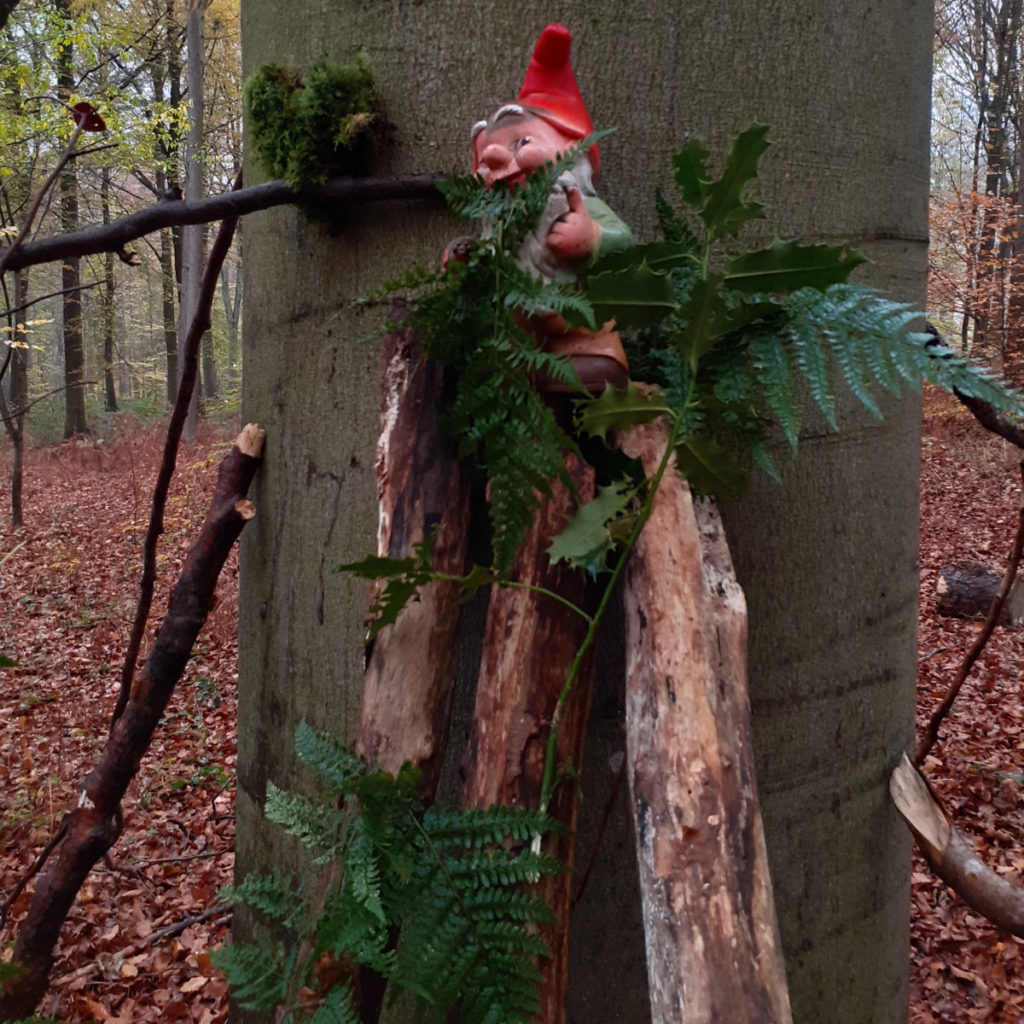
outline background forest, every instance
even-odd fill
[[[166,0],[137,3],[79,3],[63,1],[18,3],[3,30],[0,64],[0,204],[5,232],[15,232],[74,130],[73,105],[86,100],[99,111],[106,130],[83,135],[83,154],[67,164],[38,214],[35,238],[107,223],[157,201],[189,193],[189,199],[229,190],[242,162],[238,0],[205,4],[201,17],[188,18],[184,4]],[[166,229],[138,241],[127,251],[50,263],[10,276],[4,336],[12,356],[4,384],[12,415],[27,410],[27,435],[38,445],[110,428],[109,412],[129,410],[141,416],[161,416],[175,393],[184,236],[194,231],[205,246],[206,228]],[[239,375],[240,271],[237,243],[225,264],[212,327],[203,341],[201,396],[208,414],[234,406]]]
[[[162,229],[115,254],[70,259],[4,275],[0,473],[6,482],[24,452],[24,511],[0,487],[0,600],[7,612],[0,626],[0,652],[19,663],[0,674],[0,833],[4,846],[0,891],[8,924],[18,922],[27,901],[15,888],[51,834],[106,729],[137,592],[139,551],[168,408],[176,393],[182,308],[190,309],[196,244],[207,249],[214,227]],[[242,167],[239,0],[19,0],[0,30],[0,224],[8,240],[16,236],[76,128],[75,104],[88,103],[102,119],[104,131],[87,131],[35,215],[32,238],[99,226],[154,204],[226,192]],[[231,912],[216,896],[232,871],[236,573],[233,557],[175,703],[125,807],[131,824],[112,859],[94,874],[65,931],[44,1012],[62,1021],[225,1020],[226,987],[206,951],[226,938]],[[936,0],[929,314],[951,346],[985,359],[1024,386],[1024,77],[1020,37],[1024,0]],[[940,568],[962,556],[1000,568],[1011,538],[1016,490],[1015,457],[947,400],[929,394],[924,409],[920,706],[926,720],[977,627],[935,616],[933,592]],[[1022,868],[1019,686],[1024,645],[1017,630],[999,630],[977,673],[980,698],[966,708],[929,763],[930,777],[981,848],[1008,875]],[[920,864],[915,871],[911,991],[914,1023],[1024,1020],[1024,945],[988,927]],[[197,428],[171,494],[157,596],[158,608],[202,515],[216,460],[226,446],[219,427],[236,414],[240,364],[242,223],[222,272],[210,330],[203,339]]]

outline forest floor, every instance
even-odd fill
[[[4,508],[0,530],[0,652],[19,664],[0,671],[0,899],[6,901],[49,839],[105,739],[137,596],[141,546],[162,445],[161,430],[125,422],[100,446],[86,439],[27,453],[24,528],[12,531]],[[209,963],[208,950],[228,937],[229,917],[216,892],[231,880],[235,738],[237,565],[232,554],[219,585],[219,599],[125,803],[125,831],[121,840],[90,877],[65,926],[42,1015],[65,1021],[220,1023],[226,1019],[226,985]],[[980,626],[936,616],[934,586],[941,567],[974,560],[1001,571],[1015,529],[1020,491],[1019,454],[981,429],[953,403],[935,394],[927,399],[921,469],[922,494],[919,728],[928,718]],[[1024,770],[1022,678],[1024,628],[998,629],[987,647],[927,764],[928,776],[956,823],[997,870],[1018,878],[1024,866]],[[911,1024],[1024,1023],[1024,943],[988,926],[915,858],[912,889]],[[180,455],[160,550],[160,584],[153,608],[157,623],[171,583],[204,514],[217,464],[232,440],[207,436]],[[13,900],[0,944],[0,957],[9,957],[11,933],[27,909],[30,886]],[[9,449],[0,445],[0,480],[9,478]]]

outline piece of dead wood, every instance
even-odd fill
[[[593,613],[593,597],[581,570],[551,563],[546,549],[576,509],[576,502],[588,502],[594,495],[594,470],[571,453],[565,463],[577,493],[575,498],[561,482],[552,482],[552,497],[540,505],[521,544],[510,577],[520,585],[516,588],[492,588],[485,626],[473,719],[467,749],[460,766],[463,777],[462,806],[484,808],[497,804],[536,808],[540,804],[548,738],[567,674],[587,634],[587,619],[568,605]],[[540,1019],[546,1024],[565,1022],[565,1000],[568,984],[569,918],[573,877],[571,871],[542,879],[536,888],[551,910],[556,924],[540,926],[540,933],[553,955],[541,963]],[[559,718],[556,745],[557,766],[571,775],[581,764],[592,689],[592,657],[588,655]],[[548,838],[545,851],[572,868],[574,859],[574,840],[577,810],[576,787],[571,778],[555,789],[548,813],[568,826],[570,834]],[[525,589],[522,585],[544,588],[562,599]]]
[[[938,614],[948,617],[971,619],[985,619],[989,613],[1001,587],[1003,576],[978,563],[964,563],[941,568],[935,589],[935,607]],[[1014,626],[1024,621],[1024,589],[1019,578],[1014,578],[996,622],[999,626]]]
[[[925,859],[936,875],[949,885],[966,903],[995,925],[1018,937],[1024,938],[1024,891],[993,870],[976,854],[972,845],[951,823],[924,779],[905,754],[890,776],[890,793],[894,803],[911,830]]]
[[[631,555],[625,575],[627,761],[638,852],[652,1018],[658,1024],[719,1024],[726,1021],[788,1022],[792,1021],[756,787],[746,680],[746,608],[715,506],[704,502],[696,513],[688,486],[671,467],[662,480],[651,515]],[[668,439],[663,423],[634,428],[622,444],[626,453],[642,459],[649,477],[659,463]]]
[[[379,517],[378,555],[401,559],[413,554],[414,545],[429,539],[435,570],[455,576],[463,574],[467,547],[469,507],[467,472],[452,443],[441,438],[438,427],[443,387],[442,369],[423,359],[416,332],[404,328],[385,337],[380,356],[381,422],[376,465]],[[415,763],[422,771],[421,796],[431,801],[442,765],[454,677],[462,594],[459,582],[435,581],[420,589],[392,625],[386,626],[368,643],[361,715],[355,745],[362,756],[395,774],[406,760]]]

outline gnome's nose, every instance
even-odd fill
[[[484,149],[481,155],[482,162],[491,170],[499,170],[507,166],[511,159],[511,155],[507,147],[496,144],[491,144]]]

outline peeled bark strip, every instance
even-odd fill
[[[625,573],[627,763],[637,840],[653,1024],[792,1021],[755,781],[746,680],[746,608],[715,506],[703,503],[695,513],[688,485],[670,468],[663,478],[651,516],[632,554]],[[662,424],[634,428],[622,446],[630,455],[642,458],[649,475],[656,468],[667,441]]]
[[[547,740],[552,717],[569,668],[587,632],[584,618],[550,597],[519,589],[493,588],[486,621],[472,729],[463,763],[463,807],[486,807],[496,804],[538,807]],[[546,588],[587,610],[588,591],[582,571],[548,563],[547,548],[575,509],[575,500],[561,484],[554,485],[555,497],[541,506],[519,550],[511,576],[515,581]],[[564,1023],[568,965],[568,928],[572,875],[568,873],[541,881],[540,889],[558,924],[540,929],[553,957],[542,962],[541,1019],[545,1024]],[[587,659],[565,708],[558,730],[558,766],[580,768],[592,687],[591,663]],[[576,822],[575,784],[571,779],[556,789],[549,812],[574,830]],[[593,497],[593,471],[569,455],[571,474],[583,502]],[[572,868],[574,853],[572,836],[556,837],[547,851]]]
[[[413,545],[429,537],[439,524],[432,545],[435,569],[454,575],[463,574],[468,533],[468,487],[465,471],[452,446],[438,438],[437,421],[441,403],[442,374],[439,368],[422,360],[414,331],[397,331],[386,339],[381,352],[382,420],[376,467],[380,516],[378,554],[399,559],[412,554]],[[356,741],[358,751],[393,773],[408,759],[423,770],[422,795],[432,797],[442,762],[455,669],[461,590],[458,583],[436,582],[422,588],[393,625],[385,627],[368,646],[361,718]]]
[[[29,1016],[45,993],[61,926],[80,888],[96,861],[110,849],[122,831],[121,799],[135,775],[174,688],[182,674],[210,608],[220,571],[243,526],[256,513],[245,495],[258,467],[265,432],[251,423],[242,430],[233,449],[221,463],[214,495],[200,535],[188,554],[148,659],[134,680],[128,702],[113,727],[100,762],[84,779],[77,807],[66,814],[53,852],[36,883],[30,908],[17,933],[12,960],[24,971],[6,980],[0,995],[0,1020],[13,1020]]]
[[[1024,890],[997,874],[978,857],[969,841],[951,824],[922,777],[905,754],[890,776],[890,791],[893,801],[914,835],[922,854],[934,872],[968,904],[997,926],[1018,937],[1024,938]]]

